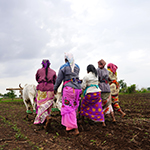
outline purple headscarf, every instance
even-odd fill
[[[47,68],[50,64],[49,60],[46,60],[46,59],[42,61],[42,66],[43,64],[44,68]]]

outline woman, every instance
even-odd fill
[[[113,120],[113,122],[117,122],[116,121],[113,110],[111,103],[111,99],[110,88],[108,81],[109,74],[107,69],[105,68],[104,68],[106,64],[106,63],[102,58],[98,63],[98,70],[97,68],[98,77],[100,84],[99,82],[99,86],[101,90],[102,103],[103,107],[104,114],[110,116],[110,114]]]
[[[113,63],[109,63],[107,66],[107,70],[109,71],[109,82],[111,93],[112,102],[114,110],[118,111],[121,115],[122,113],[122,118],[126,115],[121,109],[119,105],[119,97],[118,99],[120,85],[119,84],[117,81],[117,73],[116,71],[118,67],[114,64]]]
[[[79,73],[80,69],[78,65],[74,63],[74,59],[72,54],[68,53],[65,53],[65,64],[60,67],[58,75],[54,88],[55,93],[56,93],[58,88],[62,81],[63,81],[62,98],[62,102],[61,113],[62,117],[61,120],[61,124],[65,126],[66,127],[66,131],[72,131],[69,133],[75,134],[73,135],[78,135],[79,133],[77,122],[77,118],[76,113],[78,109],[79,103],[79,97],[82,91],[81,92],[81,87],[79,83]]]
[[[105,124],[104,115],[102,107],[101,91],[98,85],[97,71],[93,65],[88,65],[87,68],[87,74],[83,79],[82,84],[82,88],[84,91],[84,96],[82,100],[81,107],[80,115],[85,116],[93,120],[94,121],[99,122],[103,122],[103,127],[107,126]]]
[[[49,67],[50,65],[50,64],[49,60],[43,60],[42,63],[42,68],[38,69],[37,73],[36,74],[36,80],[38,83],[36,90],[37,89],[36,101],[37,105],[37,115],[35,119],[34,124],[43,124],[46,120],[45,129],[47,130],[49,129],[50,123],[50,119],[51,108],[53,104],[54,92],[54,90],[53,90],[56,79],[56,72]]]

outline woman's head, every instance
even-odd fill
[[[44,68],[48,68],[50,65],[50,64],[49,60],[45,59],[42,61],[42,65]]]
[[[87,66],[87,72],[89,73],[90,72],[94,73],[97,78],[97,71],[95,67],[91,64]]]
[[[65,62],[69,62],[72,72],[74,72],[74,65],[75,67],[74,59],[73,55],[70,53],[65,53]]]
[[[99,62],[98,60],[98,66],[101,70],[102,69],[105,67],[106,63],[102,58]]]
[[[116,71],[118,68],[115,64],[111,63],[110,62],[107,66],[107,68],[111,69],[114,74],[116,73]]]

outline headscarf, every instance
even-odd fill
[[[107,69],[109,67],[112,71],[114,74],[115,74],[118,67],[114,64],[113,63],[109,63],[107,66]]]
[[[43,68],[47,68],[50,64],[49,60],[45,59],[42,61],[42,65],[45,67]]]
[[[99,68],[104,68],[106,64],[106,63],[102,58],[99,62],[98,60],[98,64]]]
[[[70,65],[72,72],[74,72],[74,67],[75,65],[73,55],[70,53],[65,53],[65,59],[67,59]]]

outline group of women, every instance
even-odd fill
[[[37,89],[36,104],[37,102],[37,114],[35,118],[34,124],[45,124],[45,129],[48,130],[50,126],[51,120],[51,110],[53,103],[54,96],[57,92],[59,86],[63,81],[62,95],[61,120],[61,124],[65,126],[67,131],[71,131],[71,134],[78,135],[79,133],[77,122],[77,114],[79,105],[81,100],[80,110],[80,114],[83,121],[85,116],[86,117],[91,119],[96,122],[102,122],[103,127],[106,127],[105,120],[105,115],[111,116],[115,123],[114,109],[118,111],[122,114],[122,118],[126,115],[121,109],[118,102],[119,85],[117,81],[117,76],[116,69],[117,71],[117,66],[111,63],[107,65],[108,69],[105,68],[106,63],[103,59],[98,62],[98,70],[91,64],[87,66],[87,73],[81,81],[79,78],[80,67],[74,62],[73,54],[69,53],[65,53],[65,64],[60,67],[59,72],[57,77],[56,72],[50,68],[50,64],[49,60],[42,60],[42,68],[38,69],[36,76],[36,81],[38,82]]]

